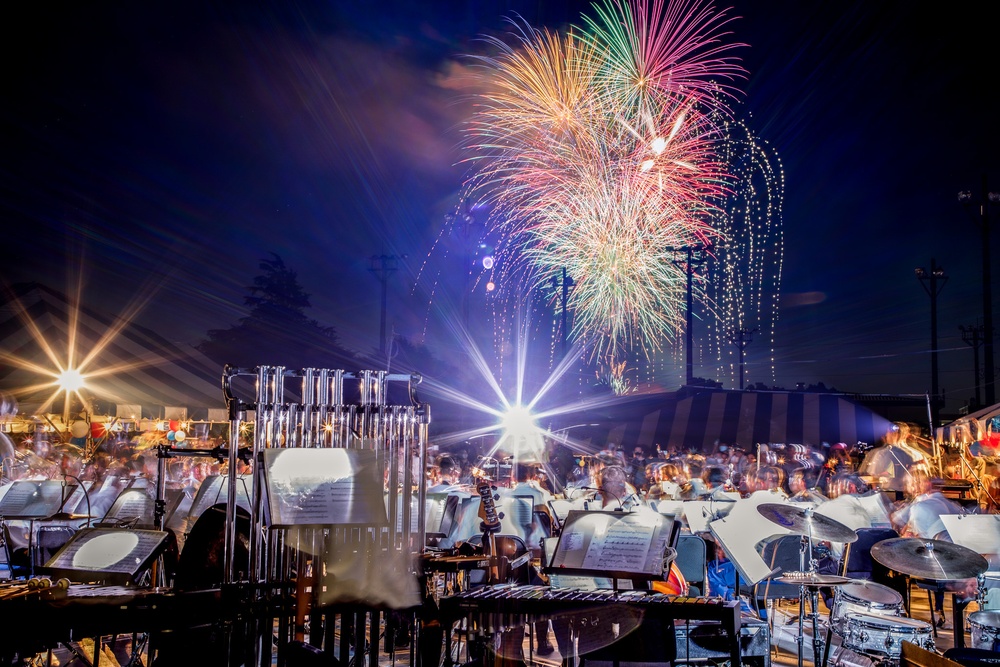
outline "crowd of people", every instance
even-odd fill
[[[914,442],[915,431],[906,424],[898,424],[876,448],[850,447],[840,442],[824,448],[799,445],[759,445],[748,451],[736,446],[718,445],[712,452],[684,451],[671,447],[649,451],[635,446],[630,454],[613,445],[596,454],[574,455],[558,443],[548,451],[545,462],[512,466],[509,488],[500,487],[500,506],[515,496],[532,496],[537,516],[521,535],[530,549],[538,553],[543,539],[552,533],[541,518],[561,501],[576,509],[612,509],[655,508],[667,501],[747,498],[762,492],[789,502],[806,502],[851,528],[891,528],[897,536],[952,541],[941,517],[950,514],[997,513],[1000,494],[1000,467],[996,458],[970,456],[969,451],[946,451],[938,461],[917,444],[906,445],[905,441]],[[428,472],[436,492],[465,488],[472,465],[443,453]],[[945,625],[942,604],[946,588],[968,598],[976,594],[975,579],[941,585],[935,591],[936,623]],[[451,536],[440,541],[442,548],[451,547],[480,526],[474,517],[459,524]],[[825,545],[826,567],[836,571],[844,545]],[[705,533],[713,558],[725,559],[724,549]],[[992,570],[1000,569],[1000,555],[986,554]],[[511,533],[524,526],[504,526]],[[909,453],[906,458],[892,448]]]

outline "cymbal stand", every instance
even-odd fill
[[[823,646],[824,642],[820,635],[818,627],[818,602],[819,592],[818,587],[806,585],[808,578],[804,577],[799,587],[799,613],[798,624],[797,651],[798,667],[803,667],[804,659],[804,625],[806,597],[808,591],[810,610],[809,616],[812,626],[814,661],[814,666],[818,667],[822,662]],[[811,523],[806,534],[801,537],[800,548],[800,571],[812,575],[816,573],[818,564],[813,555],[813,537]],[[812,510],[808,509],[806,514],[811,516]],[[808,570],[805,568],[808,559]]]

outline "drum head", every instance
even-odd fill
[[[1000,630],[1000,611],[992,610],[981,610],[973,613],[969,615],[968,620],[970,625],[977,625],[983,627],[987,627]]]
[[[839,587],[849,598],[865,601],[883,607],[890,607],[901,605],[903,601],[902,596],[896,591],[886,586],[867,580],[855,580]]]

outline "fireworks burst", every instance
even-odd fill
[[[723,39],[728,17],[700,2],[651,0],[605,1],[581,28],[561,35],[516,23],[512,44],[491,38],[494,55],[477,57],[480,92],[475,115],[467,126],[469,162],[477,168],[469,187],[491,210],[488,233],[496,238],[499,257],[494,281],[516,301],[568,273],[575,283],[564,306],[573,314],[572,339],[586,344],[592,359],[617,367],[630,350],[657,351],[684,326],[685,269],[673,261],[672,248],[713,245],[723,238],[714,222],[731,181],[715,153],[722,134],[719,122],[729,117],[726,102],[736,94],[728,83],[744,74]]]

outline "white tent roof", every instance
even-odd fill
[[[0,347],[6,357],[0,367],[0,391],[16,397],[21,416],[42,408],[55,392],[53,377],[45,373],[58,370],[50,355],[67,365],[70,346],[74,348],[77,362],[92,356],[83,372],[94,373],[85,390],[88,399],[101,405],[103,413],[115,413],[118,405],[142,408],[142,417],[161,418],[165,409],[187,408],[187,414],[226,407],[220,382],[222,369],[192,347],[172,343],[155,332],[120,318],[84,308],[75,308],[64,295],[41,285],[15,285],[15,298],[0,305]],[[59,397],[49,408],[57,412],[63,409],[63,398]]]
[[[959,443],[970,443],[978,441],[984,433],[987,420],[1000,414],[1000,403],[963,416],[944,426],[935,429],[935,437],[938,444]]]

